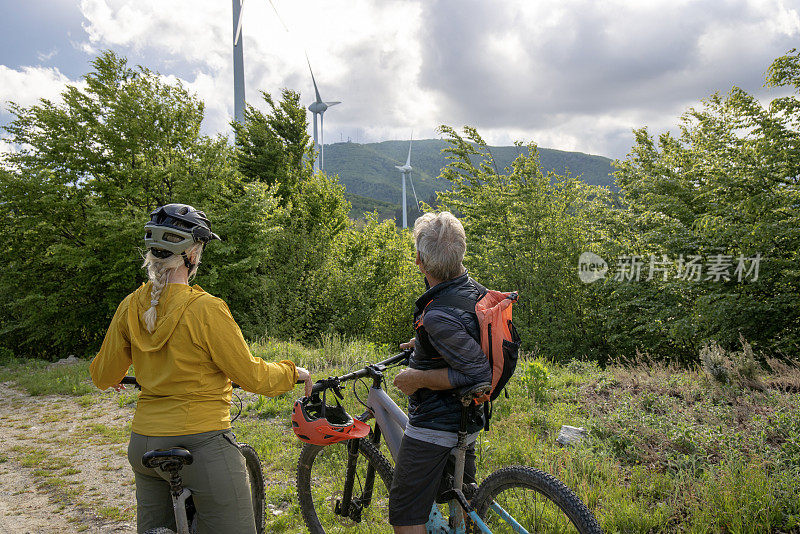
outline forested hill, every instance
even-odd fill
[[[325,171],[329,174],[338,174],[340,182],[344,184],[348,193],[399,204],[401,192],[400,174],[394,166],[405,163],[408,151],[408,141],[387,141],[378,143],[359,144],[350,142],[325,145],[324,162]],[[611,159],[601,156],[543,148],[539,148],[540,159],[544,172],[552,170],[561,175],[568,171],[573,175],[581,175],[583,180],[592,185],[613,186]],[[419,200],[429,201],[433,192],[447,188],[447,182],[437,178],[447,161],[441,150],[448,145],[445,141],[437,139],[414,140],[412,151],[412,178]],[[526,147],[504,146],[500,147],[490,147],[499,169],[506,167],[522,152],[527,153]],[[409,185],[408,195],[413,203],[413,196]]]

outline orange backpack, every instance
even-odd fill
[[[512,308],[518,297],[516,292],[506,293],[489,289],[486,294],[476,303],[475,310],[481,330],[481,348],[489,360],[492,370],[492,388],[490,393],[477,401],[483,402],[497,398],[515,371],[520,345],[520,338],[512,321]]]
[[[512,306],[519,299],[516,292],[504,292],[488,290],[476,283],[479,288],[486,291],[472,307],[473,301],[457,295],[442,295],[431,300],[426,308],[449,306],[476,314],[480,330],[480,346],[489,361],[492,372],[492,388],[490,393],[475,401],[480,404],[497,398],[513,374],[516,367],[520,343],[520,338],[512,322]]]

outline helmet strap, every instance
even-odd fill
[[[191,263],[188,257],[185,252],[180,253],[184,261],[185,266],[189,269],[190,273],[193,268],[194,268],[195,264]]]

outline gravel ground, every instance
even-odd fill
[[[7,383],[0,383],[0,505],[0,534],[41,533],[135,533],[135,498],[133,478],[126,456],[129,423],[133,415],[133,404],[120,408],[116,395],[98,393],[78,398],[63,396],[29,396]]]

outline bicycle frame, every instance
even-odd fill
[[[192,495],[190,490],[186,488],[183,488],[179,496],[172,494],[172,496],[174,515],[176,522],[177,534],[190,534],[188,519],[186,511],[186,500]]]
[[[367,410],[357,418],[365,422],[373,418],[376,422],[373,431],[371,441],[377,447],[383,435],[393,460],[397,458],[408,418],[404,411],[399,407],[381,387],[386,366],[402,361],[401,354],[380,363],[366,367],[362,370],[339,378],[335,382],[358,378],[369,377],[374,380],[366,400]],[[461,488],[463,480],[466,446],[466,429],[462,428],[459,434],[458,444],[452,453],[455,457],[454,487],[450,491],[449,510],[450,516],[456,519],[454,528],[450,526],[448,520],[444,517],[435,502],[432,506],[426,528],[427,532],[454,534],[464,534],[466,530],[462,513],[466,513],[474,523],[484,534],[492,534],[490,530],[479,517],[463,494]],[[358,456],[358,439],[348,442],[348,460],[341,503],[336,506],[338,514],[349,509],[352,498],[352,492],[355,476],[356,460]],[[375,474],[374,468],[370,463],[365,475],[363,504],[368,505],[371,498]],[[515,532],[528,534],[513,518],[495,503],[501,516],[511,525]]]

